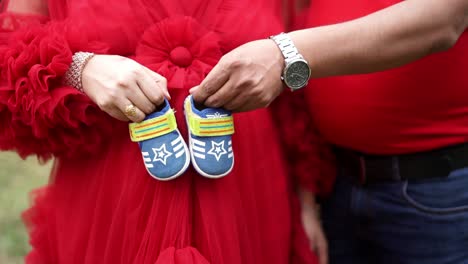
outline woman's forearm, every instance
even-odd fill
[[[47,1],[45,0],[9,0],[11,1],[7,2],[8,6],[6,8],[7,11],[12,12],[19,14],[32,15],[42,15],[47,16],[48,14],[48,8]]]
[[[355,20],[338,24],[301,30],[289,33],[295,44],[311,65],[313,78],[317,78],[336,75],[367,73],[388,69],[403,65],[433,53],[445,50],[454,45],[458,38],[466,28],[468,23],[468,0],[407,0],[375,13]]]

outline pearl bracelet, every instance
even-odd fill
[[[83,92],[82,79],[82,73],[84,68],[90,59],[95,55],[94,53],[86,52],[76,52],[72,57],[72,63],[71,63],[69,68],[65,74],[64,77],[63,82],[65,85],[73,87],[77,89],[78,91]]]

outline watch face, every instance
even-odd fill
[[[310,77],[310,69],[308,65],[305,61],[301,60],[299,60],[291,63],[286,69],[284,76],[284,80],[287,86],[293,89],[298,89],[303,87],[308,84],[307,83]]]

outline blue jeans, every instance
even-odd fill
[[[330,264],[468,264],[468,168],[454,171],[447,177],[416,182],[405,181],[379,184],[363,187],[353,184],[349,178],[344,175],[339,175],[333,194],[323,205],[323,225],[329,241]]]

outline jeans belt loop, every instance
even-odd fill
[[[360,169],[359,167],[360,174],[359,181],[360,179],[360,184],[363,185],[365,184],[367,180],[367,177],[366,172],[367,174],[366,167],[366,162],[364,157],[360,155],[359,154],[359,159]]]
[[[400,169],[400,161],[398,156],[394,156],[393,158],[392,156],[392,178],[397,178],[394,180],[401,181],[402,179],[402,177]]]

